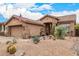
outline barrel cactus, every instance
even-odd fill
[[[11,45],[13,46],[9,47],[9,52],[10,54],[14,54],[16,51],[16,46],[15,45]]]
[[[7,52],[11,54],[14,54],[16,51],[16,45],[12,43],[11,44],[7,44]]]

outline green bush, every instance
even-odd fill
[[[64,39],[64,38],[68,31],[68,29],[63,26],[57,26],[56,28],[55,26],[54,36],[59,39]]]
[[[40,39],[39,41],[39,37],[35,36],[33,36],[33,43],[35,44],[39,43]]]
[[[76,24],[75,27],[75,29],[79,30],[79,24]]]

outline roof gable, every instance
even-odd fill
[[[4,24],[9,26],[16,25],[21,25],[22,23],[23,22],[19,19],[13,16]]]
[[[21,20],[17,18],[13,15],[5,24],[6,25],[14,19],[17,19],[15,20],[21,22]]]
[[[37,25],[43,25],[43,23],[39,21],[30,20],[30,19],[22,17],[23,16],[18,16],[14,15],[4,24],[6,25],[13,19],[15,19],[21,22],[32,24]]]
[[[39,19],[40,21],[47,17],[53,18],[57,20],[59,20],[57,17],[49,15],[46,15]]]

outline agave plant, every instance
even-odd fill
[[[40,41],[38,36],[34,36],[33,39],[33,43],[37,44],[38,42],[39,44],[39,40]]]

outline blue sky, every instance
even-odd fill
[[[78,13],[79,15],[79,3],[24,3],[26,4],[22,3],[7,3],[5,4],[0,4],[0,22],[4,22],[8,20],[12,15],[18,15],[19,17],[20,14],[24,17],[31,19],[36,20],[42,17],[47,14],[54,16],[62,16],[66,15],[75,14],[77,15],[77,20],[79,23],[78,18],[79,20],[78,16],[79,17]]]
[[[48,3],[52,7],[53,10],[52,11],[58,12],[58,11],[64,11],[64,10],[71,11],[71,10],[75,11],[76,10],[79,9],[79,3],[54,3],[53,5],[52,3]],[[43,5],[43,3],[36,3],[36,4],[39,7]],[[54,8],[54,9],[53,8]]]

